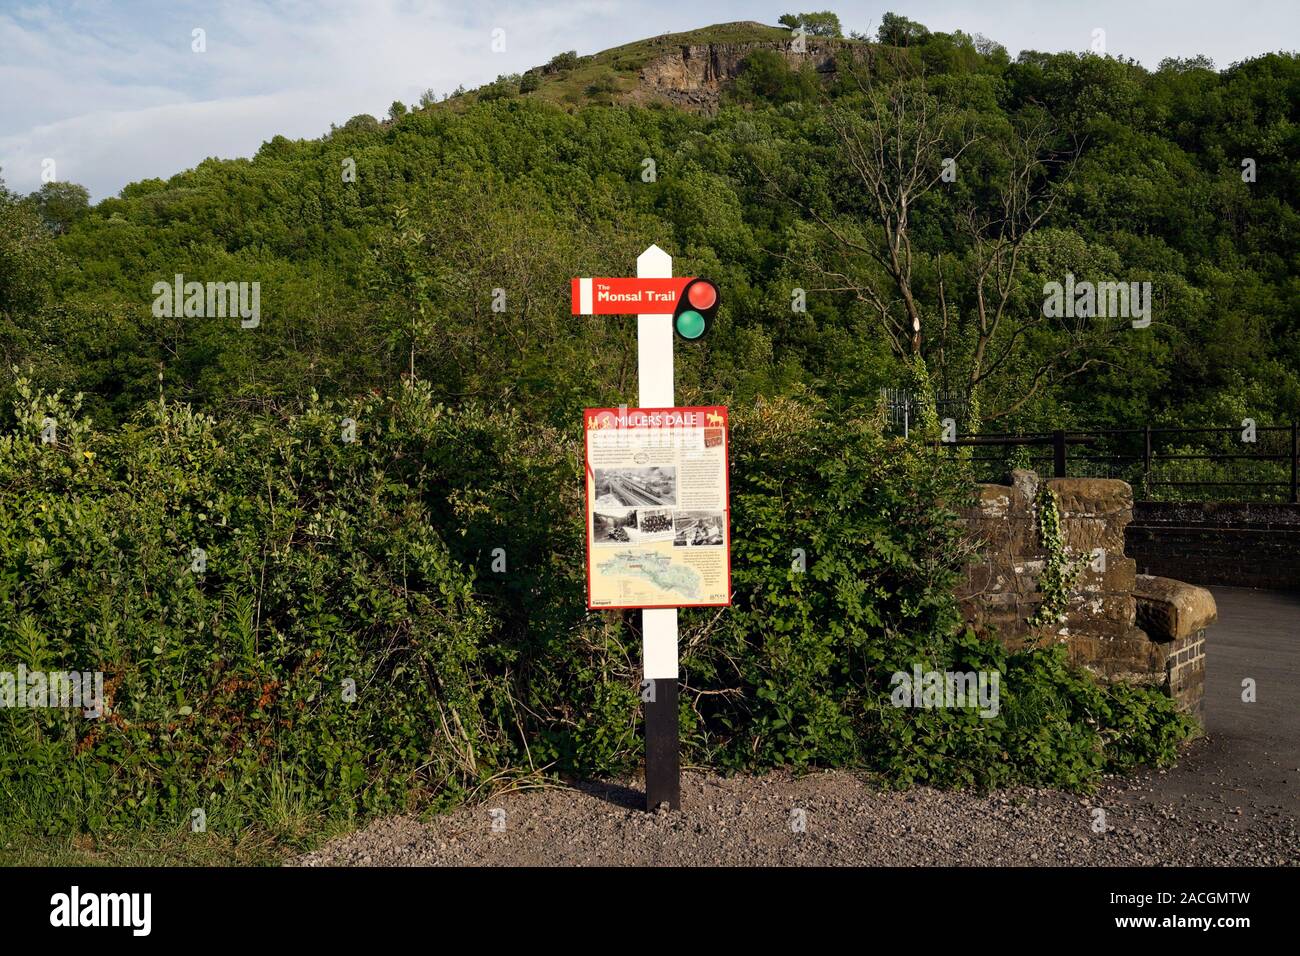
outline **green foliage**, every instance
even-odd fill
[[[521,92],[521,78],[518,73],[510,75],[500,75],[491,83],[481,88],[478,92],[479,100],[487,102],[509,98]]]
[[[0,660],[23,659],[29,668],[105,671],[109,713],[94,723],[53,711],[4,711],[0,716],[0,762],[16,815],[46,807],[54,814],[17,820],[27,830],[114,829],[150,823],[183,827],[192,808],[205,808],[216,829],[271,821],[273,795],[291,804],[299,816],[342,816],[398,808],[417,784],[435,805],[458,799],[500,764],[509,747],[499,732],[509,701],[502,675],[512,652],[491,644],[493,617],[474,594],[474,575],[459,565],[431,527],[418,483],[400,480],[403,463],[379,460],[384,443],[397,447],[403,418],[419,400],[410,394],[380,420],[377,401],[347,409],[361,423],[356,443],[341,443],[339,415],[320,405],[287,422],[262,421],[234,432],[182,406],[159,405],[114,436],[92,433],[70,405],[25,390],[16,432],[0,440],[0,471],[6,490],[0,507],[0,601],[14,613],[0,625]],[[43,446],[36,434],[45,415],[59,419],[59,444]],[[190,571],[193,547],[207,551],[204,574]],[[345,681],[355,682],[355,704],[344,696]]]
[[[346,132],[359,133],[372,133],[380,130],[381,126],[378,120],[370,114],[357,114],[351,118],[343,125],[342,130]]]
[[[817,12],[794,14],[783,14],[777,22],[792,29],[802,27],[808,35],[824,37],[837,38],[842,36],[842,28],[838,16],[832,11]]]
[[[1126,771],[1143,764],[1157,766],[1170,761],[1181,743],[1196,732],[1194,724],[1177,710],[1177,704],[1157,691],[1118,683],[1103,687],[1068,664],[1066,647],[1057,646],[1009,655],[1000,717],[989,723],[1002,722],[1005,754],[1016,758],[1015,776],[1059,787],[1076,788],[1096,780],[1098,774]],[[1009,770],[997,766],[985,769],[993,778],[1008,779]],[[1000,753],[994,748],[987,756],[996,760]]]
[[[109,711],[99,722],[55,710],[0,710],[0,765],[7,797],[0,824],[28,832],[106,832],[149,825],[184,830],[192,808],[203,808],[214,832],[255,825],[281,832],[298,822],[451,804],[510,776],[541,771],[593,775],[629,772],[640,758],[637,642],[620,615],[586,612],[577,434],[529,426],[518,415],[439,406],[423,383],[338,406],[313,400],[296,414],[213,419],[180,405],[155,403],[126,426],[103,433],[84,421],[76,402],[20,384],[14,430],[0,438],[0,601],[13,612],[0,621],[0,660],[48,670],[103,670]],[[733,440],[734,608],[683,613],[683,729],[687,761],[731,768],[844,766],[876,770],[900,784],[986,785],[1023,780],[1086,788],[1104,769],[1167,760],[1186,729],[1153,692],[1104,691],[1048,651],[1015,656],[961,628],[950,588],[962,560],[950,503],[965,494],[958,474],[919,447],[884,439],[869,425],[781,401],[738,412]],[[969,711],[900,709],[889,705],[889,674],[913,665],[1003,673],[1003,715],[988,721]],[[58,443],[41,444],[41,422],[59,421]],[[496,548],[505,549],[507,574],[490,570]],[[202,574],[191,570],[195,546],[207,552]],[[355,441],[344,441],[343,418],[356,422]],[[806,552],[806,571],[792,565],[796,546]]]
[[[1085,789],[1102,773],[1168,760],[1190,728],[1154,690],[1098,686],[1053,648],[1013,654],[962,629],[950,591],[962,559],[951,511],[966,493],[959,477],[914,444],[887,440],[863,417],[885,385],[910,387],[922,395],[922,436],[938,428],[931,393],[966,385],[952,370],[971,353],[980,260],[963,211],[994,208],[1024,129],[1050,128],[1052,149],[1085,143],[1077,163],[1042,163],[1033,188],[1059,187],[1059,201],[1021,251],[1007,315],[1037,315],[1044,285],[1065,275],[1153,281],[1155,321],[1104,357],[1040,389],[1035,370],[1086,330],[1035,328],[994,338],[971,420],[1013,401],[1006,429],[1288,421],[1300,411],[1298,57],[1271,54],[1216,72],[1199,60],[1142,67],[1094,55],[1025,53],[1013,63],[998,44],[886,14],[861,87],[847,76],[852,43],[830,77],[793,69],[773,50],[754,50],[716,115],[615,104],[637,69],[684,43],[786,43],[788,31],[740,23],[648,40],[583,59],[571,50],[536,70],[410,113],[396,102],[386,123],[360,114],[315,142],[273,137],[252,159],[210,160],[167,179],[144,180],[86,210],[70,188],[29,201],[0,192],[0,455],[0,660],[107,671],[114,715],[94,725],[54,712],[0,712],[0,821],[59,832],[186,824],[190,808],[206,807],[214,829],[450,804],[516,773],[627,773],[640,759],[637,640],[625,619],[585,611],[576,408],[630,401],[635,378],[633,323],[574,320],[567,299],[572,275],[622,275],[651,241],[671,250],[677,275],[709,275],[724,289],[715,333],[677,355],[678,394],[733,406],[734,608],[684,613],[682,726],[690,762],[730,768],[847,766],[881,772],[887,781],[986,786],[1025,781]],[[872,89],[900,90],[957,134],[977,134],[951,181],[911,206],[908,260],[927,335],[919,352],[899,356],[860,297],[795,263],[827,263],[824,222],[864,248],[878,248],[879,225],[836,133],[872,116]],[[1000,715],[892,707],[890,676],[915,666],[1001,674]],[[260,281],[263,322],[253,331],[222,317],[154,317],[151,286],[180,272],[197,281]],[[209,570],[192,575],[187,556],[201,543]],[[58,444],[40,444],[45,417],[58,419]],[[358,421],[358,442],[339,440],[342,417]],[[1258,182],[1240,180],[1242,157],[1258,160]],[[490,572],[493,549],[506,549],[509,574]],[[793,288],[806,290],[807,312],[791,311]]]
[[[1103,773],[1142,762],[1167,763],[1193,726],[1157,691],[1099,687],[1089,676],[1068,666],[1062,647],[1013,654],[963,627],[951,594],[965,554],[953,513],[936,500],[960,504],[967,493],[958,473],[901,440],[884,440],[870,423],[826,418],[792,403],[772,403],[736,416],[732,486],[735,607],[708,630],[709,641],[682,641],[694,650],[683,658],[691,686],[709,690],[693,703],[700,742],[713,763],[755,769],[775,764],[797,766],[856,766],[874,769],[900,785],[923,782],[947,786],[995,786],[1018,781],[1085,789]],[[993,718],[980,717],[975,708],[912,709],[891,705],[891,676],[920,664],[923,670],[999,673],[1002,710]],[[800,572],[794,548],[802,548],[807,571]]]
[[[572,70],[578,66],[580,59],[575,51],[571,50],[557,54],[550,59],[547,65],[548,69],[555,71],[561,71]]]
[[[54,243],[33,206],[10,195],[0,181],[0,345],[4,342],[6,332],[18,339],[21,346],[31,347],[23,333],[28,330],[15,329],[4,321],[6,316],[17,314],[29,315],[36,313],[45,303],[54,277],[62,264]]]
[[[878,39],[883,44],[899,47],[906,47],[924,42],[931,34],[925,26],[902,15],[887,12],[883,14],[878,32]]]
[[[882,386],[907,387],[915,359],[897,356],[868,304],[800,265],[831,262],[818,216],[865,248],[875,248],[879,226],[833,128],[874,115],[870,101],[847,74],[847,52],[834,76],[793,69],[773,50],[753,50],[716,115],[613,105],[631,81],[618,74],[689,42],[788,41],[786,32],[740,24],[645,41],[585,58],[563,54],[548,67],[385,123],[359,115],[317,142],[274,138],[251,160],[207,161],[170,179],[135,183],[76,218],[53,242],[25,201],[0,200],[0,398],[12,398],[11,364],[32,368],[44,383],[82,393],[97,421],[124,421],[157,396],[159,369],[168,394],[208,411],[292,403],[311,390],[338,400],[395,385],[411,368],[411,337],[393,333],[414,306],[373,254],[413,231],[424,236],[404,267],[431,277],[427,332],[416,336],[417,369],[449,404],[471,396],[496,408],[515,402],[551,425],[566,421],[574,400],[618,403],[631,388],[618,324],[568,321],[568,277],[622,273],[650,241],[671,250],[682,273],[710,274],[726,289],[716,333],[681,358],[682,387],[735,402],[811,393],[840,412],[867,407]],[[923,196],[909,212],[913,283],[924,331],[921,355],[934,389],[961,390],[978,306],[973,290],[981,261],[964,225],[967,209],[993,210],[1021,129],[1056,127],[1053,149],[1085,145],[1068,183],[1066,151],[1036,171],[1036,188],[1060,187],[1060,199],[1024,249],[1001,330],[987,349],[994,368],[975,396],[986,429],[1031,431],[1073,423],[1099,428],[1145,422],[1221,425],[1224,408],[1245,407],[1257,421],[1288,421],[1300,412],[1300,336],[1294,335],[1298,290],[1291,275],[1299,231],[1295,128],[1300,72],[1295,56],[1270,54],[1217,73],[1196,65],[1150,73],[1133,64],[1089,55],[1028,53],[1013,63],[991,41],[959,34],[909,32],[906,46],[857,63],[883,89],[900,82],[947,123],[953,151],[967,132],[980,138],[960,156],[957,179]],[[1070,271],[1081,278],[1153,281],[1155,313],[1151,329],[1129,331],[1075,374],[1045,382],[1036,371],[1089,329],[1014,330],[1041,307],[1043,285]],[[210,317],[160,320],[149,314],[151,285],[179,272],[201,281],[261,281],[264,321],[250,332]],[[1257,183],[1241,182],[1240,161],[1250,155],[1260,164]],[[794,287],[808,290],[808,313],[789,310]],[[506,289],[506,312],[486,312],[494,288]],[[640,180],[645,157],[657,162],[657,182]],[[539,85],[525,97],[512,94],[530,75]],[[355,182],[339,176],[348,158],[357,164]],[[941,279],[949,325],[940,336]],[[906,78],[926,69],[925,91]]]
[[[57,235],[64,232],[85,215],[89,208],[89,193],[85,187],[75,183],[61,182],[48,182],[43,184],[39,191],[32,193],[26,201],[31,204],[48,230]]]
[[[819,85],[814,73],[810,68],[794,70],[781,54],[772,50],[756,50],[745,58],[731,93],[738,101],[750,103],[761,101],[779,104],[812,99],[819,91]]]

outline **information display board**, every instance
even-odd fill
[[[727,408],[719,406],[643,409],[589,409],[585,411],[588,607],[594,609],[723,606],[730,605],[730,565]]]

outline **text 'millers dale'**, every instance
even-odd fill
[[[588,607],[594,609],[724,606],[730,605],[730,566],[727,408],[720,406],[645,409],[586,409],[585,416]]]

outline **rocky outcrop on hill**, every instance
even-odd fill
[[[717,110],[723,89],[739,75],[745,59],[758,50],[769,50],[779,53],[793,69],[801,69],[808,62],[820,73],[834,72],[836,53],[846,48],[850,41],[808,37],[804,39],[802,51],[794,39],[781,42],[757,43],[683,45],[654,57],[641,69],[638,86],[628,94],[627,101],[635,104],[664,99],[680,107],[710,112]]]

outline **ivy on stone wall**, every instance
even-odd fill
[[[1088,559],[1073,560],[1069,557],[1062,534],[1059,504],[1056,494],[1044,482],[1037,499],[1038,522],[1040,542],[1046,552],[1044,567],[1037,583],[1043,600],[1028,622],[1032,627],[1039,627],[1064,623],[1070,596]]]

